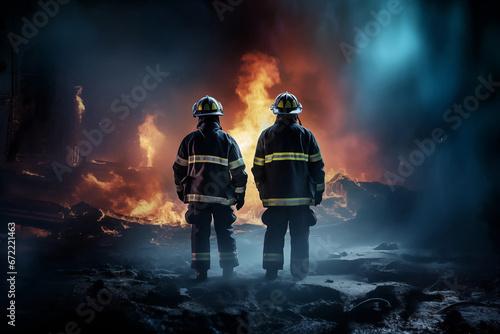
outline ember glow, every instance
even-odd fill
[[[37,173],[31,172],[28,170],[23,170],[22,173],[23,174],[31,176],[39,177],[41,178],[45,178],[45,176],[43,175],[41,175]]]

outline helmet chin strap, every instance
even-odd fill
[[[301,120],[300,119],[298,115],[297,114],[297,119],[300,125],[302,126]]]

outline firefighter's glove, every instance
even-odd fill
[[[244,201],[245,193],[237,193],[236,196],[236,209],[239,210],[243,207],[244,203]]]
[[[315,196],[315,206],[319,205],[322,201],[322,199],[323,191],[316,191]]]
[[[180,201],[181,200],[183,203],[184,201],[184,193],[183,191],[179,191],[178,190],[177,195]]]

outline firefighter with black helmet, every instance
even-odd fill
[[[264,242],[263,267],[266,271],[266,278],[270,280],[276,279],[278,270],[283,269],[284,259],[283,253],[284,237],[289,226],[291,241],[291,259],[290,268],[292,276],[297,279],[302,279],[306,277],[309,267],[309,228],[316,224],[316,216],[309,206],[320,205],[325,186],[324,164],[318,144],[312,132],[301,125],[297,124],[298,116],[302,111],[302,106],[294,95],[287,91],[278,95],[271,107],[272,112],[277,115],[274,125],[264,130],[258,140],[252,171],[263,205],[267,209],[262,216],[262,221],[267,227]]]
[[[188,210],[185,215],[186,221],[192,225],[191,235],[192,257],[191,267],[196,270],[197,280],[206,280],[207,272],[210,267],[210,237],[212,216],[217,237],[220,265],[223,269],[223,277],[233,276],[234,268],[239,265],[232,225],[236,219],[231,206],[235,204],[238,211],[244,205],[244,201],[247,178],[245,171],[245,165],[238,145],[232,137],[223,131],[218,117],[223,115],[223,108],[220,102],[209,96],[205,96],[193,105],[193,117],[198,117],[197,130],[187,135],[181,143],[173,166],[175,183],[178,196],[180,200],[188,204]]]

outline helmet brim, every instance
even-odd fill
[[[293,109],[289,111],[285,111],[284,109],[281,109],[274,107],[270,109],[272,110],[274,114],[281,115],[294,115],[299,114],[302,112],[302,108],[301,107]]]
[[[223,112],[219,111],[214,111],[214,112],[198,114],[193,114],[193,117],[211,116],[224,116]]]
[[[210,116],[224,116],[222,104],[217,100],[214,98],[207,95],[194,104],[192,108],[192,113],[193,117]],[[202,107],[201,102],[202,104],[204,100],[209,102],[210,104],[208,109]]]

